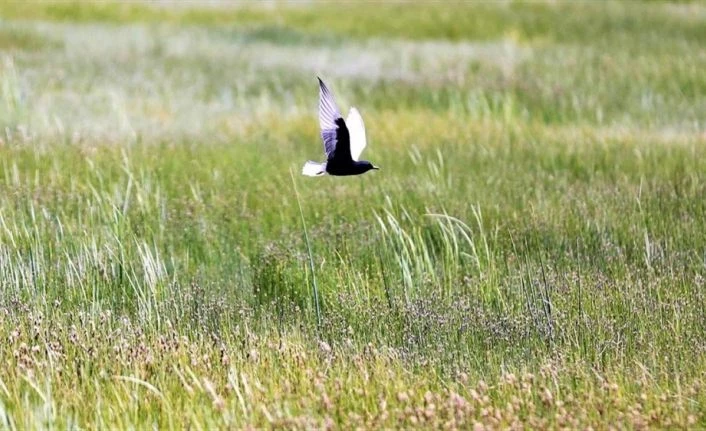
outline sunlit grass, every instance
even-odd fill
[[[0,6],[0,280],[0,333],[7,348],[0,349],[0,423],[6,428],[74,427],[255,428],[469,428],[625,426],[704,427],[706,214],[703,22],[697,5],[616,3],[389,5],[373,8],[329,5],[283,7],[158,7],[132,3],[36,3],[33,8],[13,1]],[[329,82],[344,112],[354,103],[364,116],[370,144],[365,154],[383,170],[352,178],[293,178],[305,160],[322,157],[316,118],[316,74]]]

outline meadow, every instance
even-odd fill
[[[0,429],[354,429],[580,429],[706,428],[706,7],[702,3],[608,2],[291,3],[287,4],[28,2],[0,2]],[[333,89],[342,113],[358,106],[366,123],[369,144],[363,156],[382,168],[358,177],[301,177],[302,163],[323,158],[317,118],[318,74]]]

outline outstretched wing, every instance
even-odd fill
[[[350,139],[350,148],[351,156],[354,161],[358,161],[367,144],[365,128],[363,120],[359,112],[355,107],[351,107],[345,122],[349,131]]]
[[[342,154],[345,148],[346,153],[350,151],[349,133],[337,106],[333,95],[320,78],[318,78],[320,87],[319,97],[319,119],[321,131],[321,135],[324,145],[325,152],[328,159],[339,158]],[[342,150],[337,152],[336,149]]]

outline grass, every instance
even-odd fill
[[[276,10],[258,6],[166,7],[136,3],[4,3],[0,5],[0,361],[0,428],[44,428],[449,428],[675,428],[706,428],[705,408],[706,156],[704,125],[705,9],[699,3],[610,2],[474,4],[288,5]],[[364,156],[383,169],[355,178],[306,178],[296,175],[304,161],[321,156],[316,117],[316,74],[327,80],[344,112],[354,103],[365,117],[369,146]]]

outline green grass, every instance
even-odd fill
[[[341,428],[510,428],[705,427],[706,316],[706,104],[706,9],[699,3],[626,2],[409,4],[260,7],[159,7],[136,3],[0,3],[0,362],[0,428]],[[322,157],[316,118],[318,74],[334,91],[343,113],[354,103],[365,119],[370,144],[364,155],[383,170],[352,178],[307,178],[297,175],[304,161]]]

